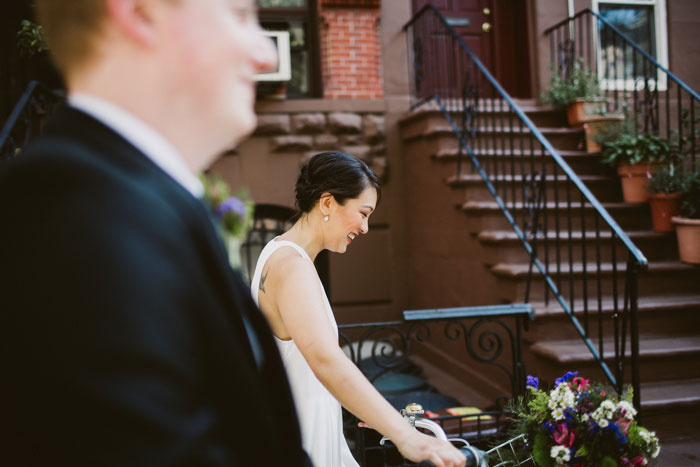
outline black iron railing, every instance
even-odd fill
[[[404,311],[402,321],[339,325],[339,341],[350,358],[397,409],[403,408],[407,403],[416,402],[422,404],[432,419],[443,427],[449,437],[458,437],[485,448],[489,442],[505,435],[507,419],[503,409],[507,401],[524,393],[526,378],[522,354],[522,336],[533,316],[533,309],[529,304]],[[478,375],[486,375],[495,389],[487,407],[479,413],[451,415],[437,410],[458,405],[475,406],[475,402],[466,396],[452,400],[428,383],[428,377],[421,386],[422,374],[421,360],[439,366],[452,376],[466,368]],[[379,435],[357,426],[357,419],[346,414],[345,435],[353,442],[355,455],[362,466],[400,465],[400,458],[391,445],[379,446]],[[425,352],[425,346],[442,351],[440,355]]]
[[[654,26],[650,22],[645,33],[646,50],[632,40],[617,27],[600,14],[586,8],[570,18],[560,22],[544,31],[549,39],[553,70],[566,78],[577,62],[598,76],[602,93],[607,99],[608,111],[625,112],[637,133],[652,133],[668,139],[682,153],[685,168],[694,171],[700,169],[700,96],[684,82],[663,66],[652,56],[654,44]]]
[[[635,404],[639,409],[639,350],[637,320],[637,286],[639,273],[648,267],[646,258],[599,200],[591,192],[540,130],[506,92],[433,5],[426,5],[405,26],[408,43],[412,108],[436,106],[442,111],[458,141],[457,180],[465,178],[462,167],[464,157],[470,162],[472,172],[478,173],[495,201],[494,206],[501,211],[529,255],[530,265],[525,301],[543,300],[542,306],[550,306],[550,301],[563,310],[612,385],[621,392],[626,369],[634,387]],[[535,286],[535,279],[543,282],[543,287]]]
[[[49,90],[37,81],[31,81],[11,113],[7,121],[0,132],[0,161],[13,158],[26,143],[40,134],[46,118],[50,115],[57,103],[61,102],[66,98],[62,92]]]

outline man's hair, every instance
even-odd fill
[[[34,0],[37,19],[41,24],[56,65],[64,75],[69,71],[89,60],[94,53],[95,39],[99,32],[101,23],[104,19],[106,8],[104,0]]]

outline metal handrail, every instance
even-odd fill
[[[635,110],[627,115],[636,132],[655,134],[668,139],[681,157],[680,169],[694,171],[700,167],[700,94],[664,66],[610,21],[590,8],[586,8],[574,15],[546,29],[544,34],[549,37],[554,72],[566,77],[577,62],[586,70],[597,74],[598,78],[606,80],[610,83],[603,91],[609,106],[618,111],[633,103]],[[650,43],[653,35],[651,25],[647,31]],[[606,48],[596,46],[597,40],[606,43]]]
[[[638,264],[643,267],[648,266],[648,261],[642,252],[631,240],[627,234],[618,224],[585,185],[560,154],[542,134],[539,130],[486,68],[447,21],[439,10],[431,4],[426,4],[404,27],[404,32],[427,10],[433,11],[455,37],[458,42],[511,108],[538,140],[576,186],[586,199],[596,210],[625,245]]]
[[[673,73],[662,65],[653,57],[625,34],[598,13],[589,8],[587,8],[580,11],[570,18],[562,21],[544,30],[544,34],[548,35],[559,27],[569,24],[573,20],[581,17],[586,14],[590,14],[594,16],[618,35],[623,40],[648,60],[656,67],[663,72],[697,100],[700,101],[700,96],[684,82]]]
[[[448,23],[442,14],[432,4],[426,4],[404,27],[409,41],[413,39],[413,65],[416,70],[412,83],[412,109],[429,101],[435,102],[448,122],[459,143],[458,147],[457,176],[460,177],[461,157],[463,151],[469,156],[474,170],[479,173],[486,186],[530,257],[531,265],[537,268],[544,278],[545,286],[555,297],[581,337],[585,345],[600,364],[602,370],[610,381],[618,390],[622,390],[624,351],[624,342],[619,343],[620,337],[618,332],[617,280],[618,266],[616,261],[615,238],[621,242],[628,256],[628,266],[626,270],[626,297],[624,311],[630,311],[630,335],[632,358],[632,376],[635,393],[635,405],[639,406],[639,376],[637,367],[638,357],[638,334],[636,324],[637,294],[629,294],[630,290],[636,290],[637,275],[648,268],[648,261],[641,251],[593,194],[550,142],[491,74],[481,61],[469,48],[461,37]],[[522,137],[524,129],[542,147],[542,162],[545,158],[554,162],[555,166],[561,171],[568,190],[571,183],[580,196],[581,220],[583,232],[582,245],[584,257],[586,253],[585,244],[588,240],[586,236],[584,209],[588,206],[593,209],[598,247],[597,272],[588,273],[586,269],[586,260],[583,261],[584,303],[584,325],[574,314],[574,270],[571,247],[572,237],[571,215],[569,218],[569,251],[570,303],[565,299],[559,286],[563,273],[561,269],[561,262],[557,251],[557,279],[553,278],[549,270],[549,251],[545,249],[544,265],[537,253],[537,241],[539,234],[536,220],[533,225],[534,231],[527,233],[518,226],[513,215],[507,206],[509,193],[507,186],[502,198],[467,140],[469,138],[483,137],[483,130],[471,130],[471,134],[466,130],[480,114],[474,107],[474,101],[479,107],[479,99],[483,97],[478,73],[485,78],[485,85],[496,91],[483,101],[498,99],[506,104],[506,111],[516,118],[510,119],[511,152],[511,182],[516,178],[512,167],[513,147],[513,119],[520,127],[521,157],[523,153]],[[598,299],[599,313],[602,306],[600,244],[600,236],[599,217],[610,230],[612,240],[611,245],[613,252],[612,270],[613,276],[614,316],[616,328],[615,342],[617,378],[603,359],[602,325],[599,317],[599,338],[598,349],[588,335],[588,297],[586,293],[586,280],[598,279]],[[457,44],[457,50],[445,52],[436,47],[443,54],[456,53],[458,58],[452,57],[454,63],[445,65],[436,58],[432,58],[435,62],[431,69],[432,75],[419,75],[418,68],[423,67],[423,57],[418,55],[423,47],[423,41],[434,41],[442,37],[447,37]],[[459,96],[463,109],[461,130],[452,115],[453,110],[449,101],[456,83],[462,81],[465,89]],[[428,32],[421,36],[413,31],[422,25],[417,21],[431,11],[438,20],[439,28],[427,25]],[[557,248],[560,240],[558,192],[555,185],[556,235]],[[455,75],[447,79],[443,79],[435,68],[451,68],[459,68]],[[542,186],[547,182],[544,168],[537,178],[533,174],[533,187],[535,182]],[[506,162],[502,162],[504,171],[496,174],[496,183],[506,184],[504,179],[510,176],[504,172]],[[520,209],[514,187],[511,204],[514,209]],[[570,200],[570,191],[566,191],[569,214],[576,208]],[[624,341],[627,323],[627,312],[623,316],[625,324],[620,332]],[[436,86],[425,91],[419,91],[424,82]],[[553,172],[555,184],[559,181],[556,168]],[[533,142],[530,138],[530,155],[534,154]],[[451,94],[445,102],[441,96],[446,93]],[[523,190],[523,208],[526,200],[525,190]],[[469,58],[459,58],[460,51]],[[495,124],[486,130],[496,131]],[[545,246],[547,248],[547,233],[545,228]],[[506,131],[501,118],[501,131]],[[550,295],[545,291],[545,303]],[[440,85],[428,82],[431,78]],[[481,157],[489,156],[488,149]],[[502,155],[506,155],[505,142]],[[504,109],[500,106],[498,112],[503,113]],[[538,203],[533,210],[541,209]],[[547,225],[546,210],[544,224]],[[501,162],[494,160],[496,166]],[[470,74],[468,66],[472,66]],[[425,92],[419,96],[419,92]]]

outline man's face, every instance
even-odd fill
[[[271,40],[264,36],[258,22],[253,0],[179,0],[168,11],[162,46],[166,53],[166,85],[171,85],[172,107],[163,110],[165,119],[170,112],[187,113],[191,118],[193,138],[210,138],[222,150],[232,147],[255,128],[256,120],[254,109],[255,91],[254,74],[269,70],[276,62],[277,58]]]

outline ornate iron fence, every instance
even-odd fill
[[[648,267],[647,259],[540,130],[494,78],[435,7],[427,4],[404,26],[408,43],[412,108],[437,106],[449,123],[458,147],[456,181],[468,179],[461,169],[465,159],[484,182],[495,203],[467,203],[464,207],[494,208],[502,212],[530,258],[529,273],[525,301],[542,300],[541,306],[549,306],[551,300],[562,309],[612,385],[621,392],[627,369],[634,389],[635,405],[639,409],[639,350],[637,317],[638,275]],[[611,202],[610,209],[628,208]],[[517,270],[508,272],[517,276],[524,272]],[[557,131],[549,137],[558,137]]]
[[[464,438],[478,445],[503,436],[506,420],[503,408],[507,401],[524,393],[526,378],[522,354],[522,334],[534,315],[530,304],[494,306],[405,311],[401,321],[339,325],[339,341],[350,358],[397,409],[411,402],[421,403],[435,422],[439,423],[450,437]],[[422,367],[414,363],[420,359],[435,365],[436,355],[426,350],[426,346],[439,350],[444,359],[439,362],[453,374],[468,368],[494,386],[495,395],[486,409],[478,413],[452,415],[436,411],[458,404],[476,405],[468,399],[454,399],[442,394],[421,378]],[[357,419],[346,413],[346,436],[352,441],[356,457],[362,466],[400,465],[403,461],[394,447],[378,445],[379,435],[357,426]]]
[[[64,93],[49,90],[37,81],[31,81],[11,113],[7,121],[0,132],[0,161],[13,158],[24,145],[39,134],[46,119],[50,115],[57,103],[62,102],[65,98]]]
[[[584,9],[571,18],[562,21],[544,31],[549,39],[553,71],[565,78],[570,74],[576,63],[596,74],[600,82],[600,86],[610,111],[624,111],[637,133],[652,133],[668,139],[683,156],[685,169],[694,171],[700,169],[700,95],[658,62],[649,52],[633,41],[610,21],[591,9]],[[654,44],[652,24],[646,32],[649,49]]]

